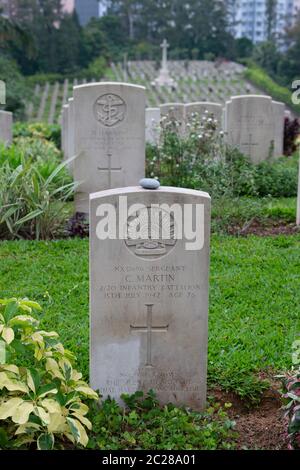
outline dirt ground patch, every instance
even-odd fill
[[[258,406],[249,408],[242,400],[233,393],[226,392],[219,390],[215,390],[211,393],[221,404],[231,403],[232,407],[228,411],[229,418],[236,422],[236,430],[239,435],[237,442],[237,449],[266,450],[287,450],[286,425],[284,418],[284,414],[281,408],[282,404],[280,400],[280,396],[277,390],[272,388],[264,392],[261,402]]]
[[[295,234],[300,233],[300,228],[293,223],[288,223],[279,220],[275,221],[270,219],[262,221],[258,219],[254,218],[243,226],[233,226],[228,229],[228,233],[231,235],[247,236],[250,235],[262,236],[283,235],[291,235]]]

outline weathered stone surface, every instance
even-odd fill
[[[274,155],[275,157],[279,157],[283,155],[284,145],[284,131],[285,109],[285,104],[281,102],[273,101],[272,101],[275,125],[274,126],[275,139],[274,146]]]
[[[208,115],[213,115],[214,119],[218,120],[218,129],[222,129],[222,116],[223,110],[221,105],[217,103],[207,102],[197,102],[193,103],[189,103],[185,105],[185,111],[186,115],[185,119],[187,124],[190,122],[191,118],[195,113],[201,117]]]
[[[67,138],[68,152],[68,158],[71,158],[75,156],[75,133],[74,112],[74,100],[73,98],[69,98],[68,103],[68,134]],[[74,173],[74,161],[72,161],[69,165],[69,171],[72,176]]]
[[[66,104],[62,106],[62,110],[61,135],[61,147],[63,154],[63,159],[66,160],[69,158],[69,106],[70,105]]]
[[[162,187],[153,192],[139,187],[132,187],[101,192],[90,195],[90,329],[91,333],[90,370],[91,385],[105,397],[109,395],[118,400],[122,393],[133,393],[138,390],[148,391],[153,388],[162,404],[170,402],[199,409],[204,408],[206,397],[207,342],[209,250],[210,228],[210,196],[206,193],[187,189]],[[117,231],[124,233],[127,226],[129,235],[127,239],[99,239],[102,224],[107,216],[106,211],[111,207],[124,217],[121,222],[118,215]],[[192,224],[198,239],[198,246],[188,246],[188,227]],[[151,237],[152,228],[170,227],[169,236]],[[137,223],[143,232],[142,239],[137,240],[132,237],[132,229]],[[172,205],[176,213],[184,212],[186,218],[179,218],[167,210]],[[182,240],[175,234],[181,233],[179,220],[184,220],[184,234]],[[133,211],[128,215],[123,208],[125,203]],[[151,225],[147,225],[151,212],[151,207],[154,215]],[[193,208],[193,217],[182,209]],[[143,204],[133,209],[132,204]]]
[[[228,144],[239,148],[241,152],[249,156],[251,160],[255,163],[265,160],[269,157],[274,155],[275,139],[275,127],[273,106],[271,97],[267,96],[253,95],[243,95],[233,97],[226,104],[226,111],[225,126],[226,136]]]
[[[12,132],[13,114],[10,112],[4,111],[0,111],[0,141],[6,143],[4,144],[8,145],[12,143]]]
[[[156,145],[159,143],[160,135],[160,109],[158,108],[146,108],[146,142],[151,144]]]
[[[160,184],[160,183],[157,179],[149,178],[143,178],[140,182],[140,186],[145,189],[150,189],[155,190],[159,188]]]
[[[78,212],[88,213],[88,194],[101,190],[135,184],[145,175],[145,87],[121,83],[110,83],[102,82],[74,87],[75,154],[79,155],[74,162],[74,179],[81,182],[75,198],[76,208]]]
[[[171,77],[168,67],[167,51],[169,46],[169,45],[166,39],[165,38],[162,44],[161,43],[162,53],[162,59],[161,68],[159,74],[159,76],[154,80],[155,81],[151,84],[158,87],[162,87],[175,88],[176,84],[175,80]]]
[[[184,135],[185,131],[185,105],[182,103],[167,103],[160,106],[161,118],[162,127],[166,121],[178,122],[178,126],[177,128],[180,135]]]

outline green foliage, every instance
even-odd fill
[[[25,102],[29,95],[29,88],[27,87],[25,79],[21,75],[17,65],[14,61],[10,59],[3,55],[0,55],[0,79],[6,83],[6,105],[0,105],[0,109],[5,109],[14,113],[14,119],[20,119],[24,118],[25,112]]]
[[[292,371],[284,376],[279,377],[282,379],[284,392],[283,397],[285,403],[286,417],[288,421],[288,430],[289,448],[291,449],[300,450],[300,367],[299,369],[300,361],[300,340],[296,340],[293,344],[293,362],[295,366]]]
[[[255,221],[262,226],[272,223],[280,223],[284,225],[289,224],[294,224],[296,216],[296,203],[295,198],[276,199],[269,197],[261,198],[239,197],[229,198],[225,197],[221,197],[213,200],[212,211],[212,232],[224,234],[233,233],[242,233],[244,228],[248,226]]]
[[[296,330],[300,332],[300,292],[296,280],[299,275],[299,250],[300,236],[254,237],[243,238],[213,235],[211,242],[210,299],[209,326],[208,369],[210,387],[216,385],[238,393],[247,399],[257,400],[265,385],[258,382],[259,373],[274,373],[290,367],[290,353]],[[88,240],[73,239],[53,242],[1,242],[0,247],[0,296],[10,297],[17,290],[21,296],[38,299],[47,313],[42,319],[42,328],[48,330],[58,330],[65,346],[74,351],[80,350],[79,367],[84,374],[84,378],[88,380],[89,342],[88,287],[89,283],[88,266]],[[259,210],[272,210],[271,201]],[[232,201],[233,208],[237,201]],[[291,205],[295,206],[295,199]]]
[[[56,332],[40,330],[40,323],[34,314],[42,309],[38,303],[24,299],[10,298],[12,299],[0,299],[0,340],[5,353],[1,358],[0,369],[0,417],[1,425],[0,448],[36,448],[40,450],[51,450],[55,448],[64,448],[66,438],[72,443],[84,446],[88,445],[88,436],[86,430],[91,430],[92,426],[86,416],[89,410],[87,403],[98,400],[98,396],[82,379],[82,374],[73,368],[75,356],[63,347]]]
[[[10,147],[6,149],[3,145],[0,149],[0,238],[30,238],[43,239],[52,238],[62,232],[68,215],[68,211],[65,203],[73,194],[76,185],[72,181],[66,170],[67,162],[59,163],[60,153],[52,142],[40,139],[25,137],[21,137]]]
[[[300,115],[300,106],[293,103],[291,98],[293,91],[289,89],[279,85],[263,70],[259,67],[253,64],[249,63],[247,68],[245,72],[245,78],[251,82],[256,86],[262,90],[267,94],[271,95],[273,99],[283,102],[290,108],[298,115]]]
[[[13,130],[14,138],[23,137],[29,137],[33,139],[41,139],[48,141],[53,142],[58,150],[61,148],[61,126],[56,124],[36,123],[19,123],[21,122],[15,124]],[[34,146],[34,140],[33,141],[32,141]]]
[[[63,82],[66,77],[62,74],[58,73],[37,73],[33,75],[31,75],[26,77],[26,81],[32,88],[36,85],[40,85],[42,86],[49,82],[50,84],[54,84],[56,82]]]
[[[272,163],[268,161],[262,162],[256,167],[255,182],[256,192],[261,196],[266,196],[270,195],[276,197],[291,197],[297,195],[297,174],[298,162],[296,158],[290,159],[283,157]]]
[[[118,450],[122,449],[133,450],[149,449],[154,450],[192,450],[199,449],[206,450],[231,449],[235,447],[234,440],[237,435],[233,431],[235,423],[229,419],[227,413],[216,403],[211,404],[205,412],[199,413],[169,405],[162,408],[158,404],[154,392],[150,391],[146,396],[141,392],[137,392],[133,395],[121,395],[126,405],[126,412],[115,401],[108,399],[100,405],[95,404],[90,413],[90,418],[93,424],[93,435],[89,443],[89,448],[104,450]]]
[[[107,63],[104,57],[99,57],[95,59],[89,64],[89,65],[87,69],[81,72],[81,75],[88,80],[90,79],[94,79],[99,80],[104,76],[107,71]]]
[[[161,136],[159,146],[147,145],[147,175],[159,179],[162,184],[168,186],[186,187],[206,191],[214,198],[224,197],[253,196],[293,197],[297,195],[298,167],[298,161],[295,157],[290,159],[284,158],[274,160],[270,159],[257,165],[253,163],[237,149],[226,146],[223,140],[223,133],[218,130],[217,123],[212,115],[208,113],[202,116],[194,113],[186,135],[182,136],[180,130],[181,123],[171,116],[161,119]]]

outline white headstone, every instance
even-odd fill
[[[146,108],[146,142],[151,144],[156,145],[159,143],[160,135],[160,108]]]
[[[68,137],[67,135],[68,143],[68,158],[74,157],[75,155],[75,136],[74,115],[74,99],[69,97],[68,102]],[[72,176],[74,172],[74,161],[72,161],[69,165],[69,171]]]
[[[225,131],[228,144],[235,147],[239,148],[242,153],[249,156],[252,162],[256,163],[265,160],[269,157],[274,155],[275,137],[275,126],[273,109],[271,97],[258,95],[241,95],[233,97],[226,104],[226,119],[225,117],[226,126]]]
[[[66,160],[70,157],[69,152],[68,144],[69,134],[69,106],[70,105],[66,104],[62,106],[62,112],[61,133],[61,147],[63,154],[63,159]]]
[[[6,103],[6,85],[4,81],[0,80],[0,105],[5,105]]]
[[[74,179],[81,183],[75,196],[76,210],[88,214],[89,194],[101,190],[131,185],[143,178],[145,171],[145,87],[122,83],[112,83],[102,82],[78,86],[74,88],[75,155],[79,155],[74,162]]]
[[[105,399],[108,395],[118,400],[122,393],[133,393],[138,390],[146,392],[153,388],[160,402],[164,404],[170,402],[199,409],[204,408],[206,397],[208,291],[210,223],[210,196],[206,193],[187,189],[162,187],[157,190],[149,190],[138,187],[132,187],[105,191],[91,195],[90,200],[90,328],[91,334],[90,365],[90,376],[92,388],[98,389]],[[114,236],[114,210],[116,210],[117,239],[103,239],[102,228],[110,229],[110,237]],[[198,242],[193,246],[189,245],[188,238],[195,241],[195,236]],[[134,234],[134,228],[141,231],[138,240]],[[183,228],[183,236],[180,240],[181,224]],[[118,235],[119,229],[123,236],[122,240]],[[189,235],[192,226],[194,233]],[[129,232],[126,238],[125,229]]]
[[[284,136],[285,114],[285,104],[281,102],[273,101],[272,101],[274,116],[275,125],[274,130],[275,134],[274,151],[274,156],[279,157],[283,155],[284,147]]]
[[[177,128],[180,135],[184,135],[185,131],[185,105],[182,103],[167,103],[160,106],[161,117],[162,127],[164,126],[164,122],[168,121],[177,122],[178,124],[178,128]]]
[[[286,109],[285,112],[285,118],[287,118],[291,120],[292,118],[293,120],[293,117],[291,111]]]
[[[218,120],[218,128],[221,129],[222,125],[222,114],[223,110],[221,105],[217,103],[207,102],[197,102],[193,103],[189,103],[185,105],[186,121],[187,124],[190,120],[190,118],[193,114],[197,114],[201,119],[206,114],[213,115],[214,119]]]
[[[0,110],[0,141],[6,143],[4,144],[8,145],[12,143],[12,133],[13,115],[11,112],[3,111]]]

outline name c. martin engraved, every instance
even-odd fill
[[[125,119],[126,113],[126,104],[124,100],[120,96],[113,94],[104,94],[97,99],[94,105],[94,113],[96,120],[106,127],[114,127]]]
[[[169,253],[176,246],[175,227],[174,217],[165,211],[157,207],[148,207],[137,211],[134,215],[129,217],[127,221],[127,232],[128,236],[125,241],[126,245],[132,253],[139,257],[151,260],[159,258]]]

